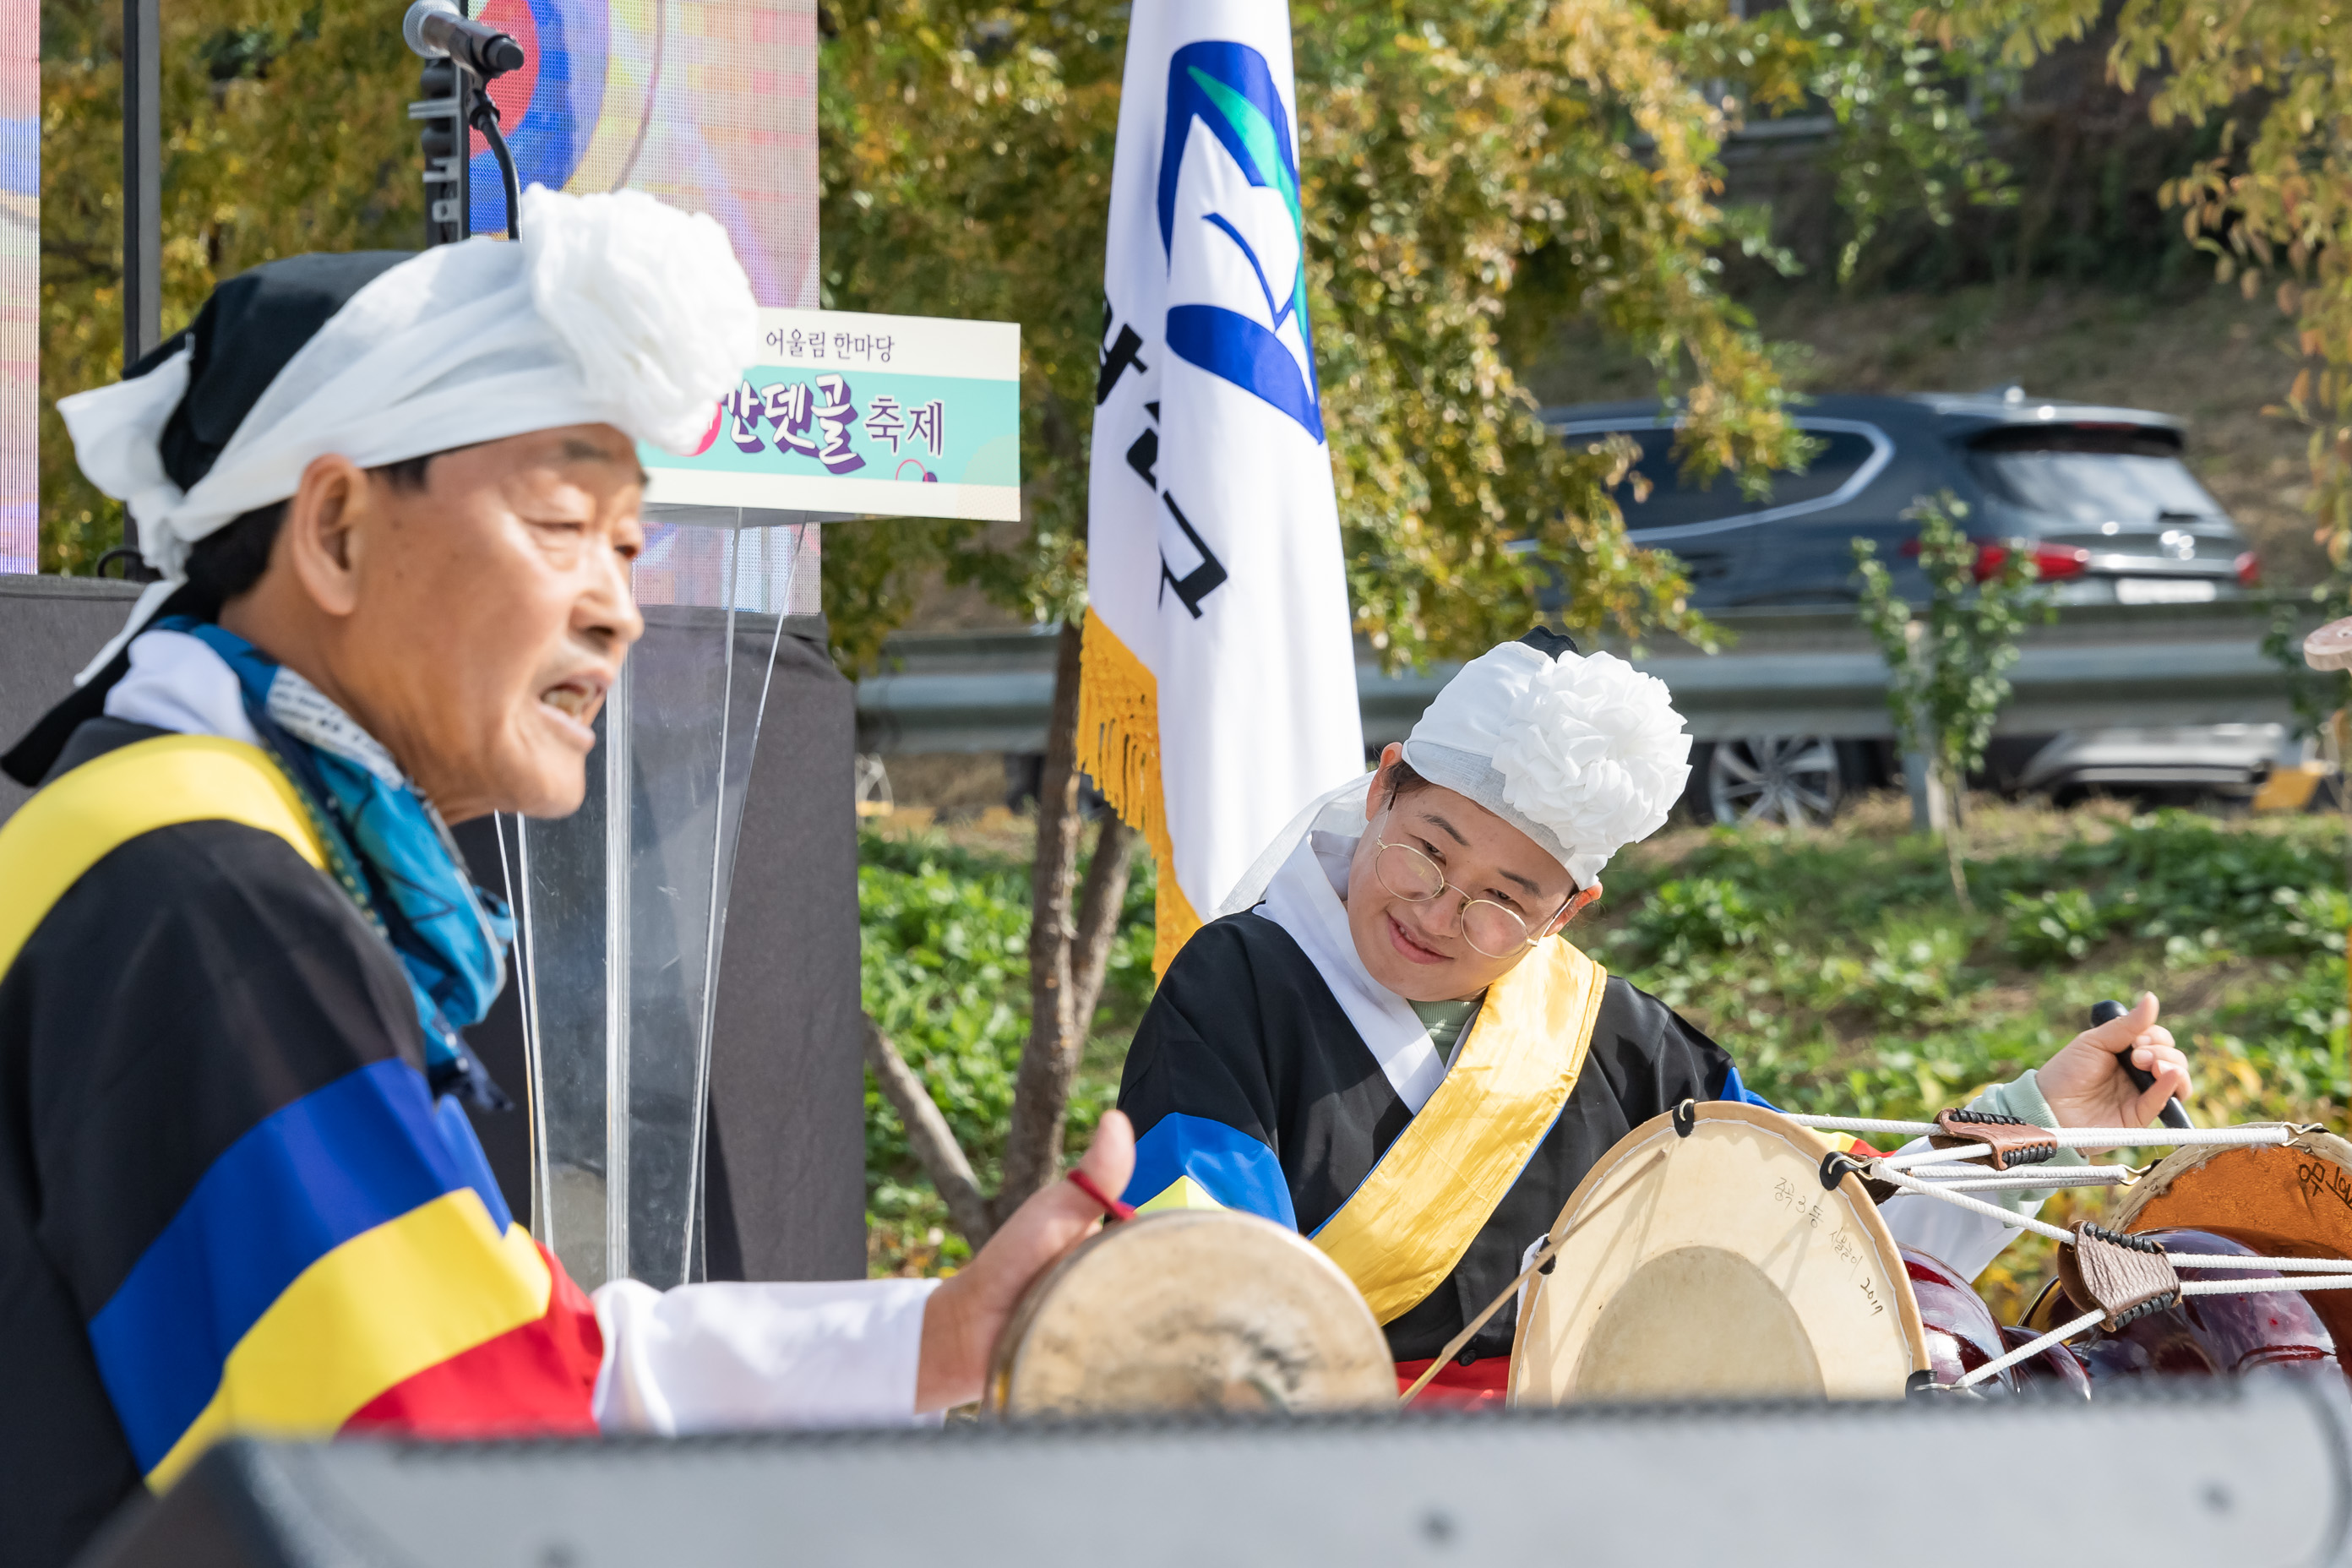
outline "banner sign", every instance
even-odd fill
[[[1014,521],[1020,519],[1018,324],[832,311],[765,310],[761,314],[766,353],[719,406],[698,452],[685,458],[646,445],[639,451],[652,479],[648,502],[783,509],[809,515],[803,521],[865,516],[914,516]]]
[[[1310,330],[1288,6],[1265,0],[1138,0],[1130,15],[1107,234],[1104,321],[1090,465],[1087,587],[1078,757],[1122,817],[1143,832],[1159,862],[1156,969],[1219,905],[1296,812],[1364,770],[1347,575]]]

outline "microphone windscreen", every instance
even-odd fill
[[[455,16],[462,15],[451,0],[414,0],[404,16],[403,25],[404,39],[414,53],[428,59],[445,58],[448,51],[427,41],[424,30],[426,18],[436,14]]]

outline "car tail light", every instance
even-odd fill
[[[2234,574],[2241,585],[2250,588],[2256,586],[2261,579],[2261,563],[2256,554],[2250,551],[2239,553],[2234,562]]]
[[[2091,554],[2086,548],[2040,542],[2031,552],[2041,580],[2062,580],[2080,575],[2086,569]],[[1973,570],[1975,580],[1980,584],[1999,574],[2010,557],[2010,544],[1998,540],[1976,539],[1977,555]],[[1916,559],[1921,552],[1920,542],[1916,537],[1903,544],[1902,554]]]
[[[2034,547],[2033,557],[2041,578],[2044,580],[2060,580],[2078,576],[2086,569],[2091,553],[2086,548],[2043,543]],[[1987,570],[1980,552],[1978,570],[1980,581]]]

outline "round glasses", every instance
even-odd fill
[[[1496,959],[1511,957],[1537,940],[1526,920],[1517,912],[1494,900],[1471,897],[1466,891],[1448,882],[1437,862],[1410,845],[1391,843],[1378,837],[1374,870],[1382,887],[1393,897],[1414,904],[1434,900],[1449,889],[1463,896],[1457,922],[1464,941],[1481,955]]]

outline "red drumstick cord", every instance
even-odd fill
[[[1137,1212],[1133,1206],[1109,1195],[1080,1169],[1073,1168],[1067,1173],[1067,1179],[1089,1198],[1102,1207],[1111,1221],[1125,1221],[1134,1218]]]

